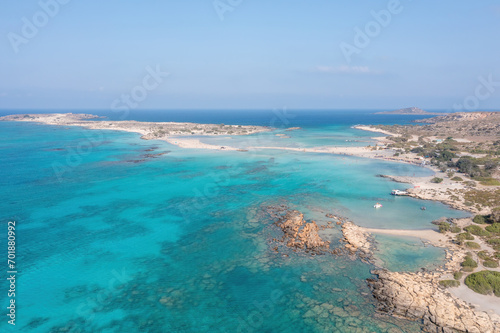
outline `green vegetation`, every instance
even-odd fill
[[[458,168],[459,172],[467,174],[473,178],[478,178],[479,182],[482,179],[491,177],[491,172],[495,170],[498,165],[497,159],[485,158],[474,158],[470,156],[464,156],[459,159],[455,165]]]
[[[500,245],[500,238],[492,238],[494,239],[490,239],[486,242],[488,242],[488,244],[493,245]]]
[[[500,233],[500,223],[493,223],[492,225],[488,226],[484,229],[487,229],[485,230],[491,233]]]
[[[465,279],[465,284],[471,289],[476,292],[484,295],[488,295],[493,293],[495,296],[500,297],[500,272],[490,271],[487,270],[471,274]]]
[[[477,236],[489,236],[490,234],[490,233],[479,226],[473,225],[471,225],[466,227],[463,229],[470,233]]]
[[[489,258],[489,256],[487,252],[485,251],[479,251],[477,254],[477,255],[479,258],[484,260]]]
[[[472,259],[472,257],[468,255],[467,257],[466,255],[464,262],[461,263],[461,266],[465,269],[469,268],[471,269],[470,271],[474,270],[473,269],[478,267],[478,265],[476,261]]]
[[[440,285],[446,288],[452,287],[456,287],[460,286],[460,282],[455,280],[443,280],[439,281],[439,283]]]
[[[439,228],[439,232],[441,233],[445,233],[449,231],[450,229],[450,224],[446,222],[440,222],[438,226]]]
[[[500,181],[491,177],[480,177],[476,178],[480,183],[481,184],[487,186],[500,186]]]
[[[493,207],[497,206],[500,201],[500,189],[496,189],[495,191],[471,189],[464,194],[465,201],[466,200],[485,207]]]
[[[482,215],[477,215],[473,218],[473,222],[477,224],[485,224],[486,222],[486,220],[484,216]]]
[[[474,236],[467,232],[457,234],[456,241],[459,245],[463,245],[464,244],[466,240],[474,240]]]
[[[465,243],[468,248],[475,249],[479,249],[481,248],[479,244],[474,242],[469,242],[471,241]]]
[[[463,272],[458,271],[453,273],[455,274],[453,275],[455,280],[460,280],[462,278],[463,274]]]
[[[450,231],[453,233],[458,233],[462,231],[462,229],[455,224],[442,221],[444,222],[438,222],[439,232],[441,233],[445,233],[449,231]],[[436,224],[435,222],[434,224]]]
[[[443,180],[443,178],[435,177],[432,179],[431,178],[431,182],[434,183],[441,183]]]
[[[489,268],[495,268],[499,267],[499,265],[497,261],[493,260],[486,260],[484,261],[483,262],[483,266]]]
[[[494,250],[499,251],[500,251],[500,239],[498,238],[487,239],[488,244],[491,245]]]
[[[461,233],[457,236],[463,238],[465,240],[473,240],[475,239],[473,235],[468,232],[463,232],[465,233]]]
[[[450,179],[454,181],[459,181],[459,182],[463,181],[463,178],[459,177],[460,176],[456,176]]]

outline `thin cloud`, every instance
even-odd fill
[[[376,71],[371,69],[367,66],[343,66],[334,67],[330,66],[317,66],[316,68],[316,72],[332,74],[345,74],[366,75],[378,75],[383,73],[380,71]]]

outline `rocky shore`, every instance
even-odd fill
[[[422,320],[426,331],[443,333],[454,332],[489,333],[500,332],[500,317],[496,315],[491,315],[485,312],[476,310],[471,306],[463,301],[453,296],[439,285],[441,273],[400,273],[383,270],[379,270],[372,272],[379,278],[367,280],[378,303],[378,310],[388,314],[414,320]]]
[[[377,278],[367,280],[373,295],[377,301],[379,312],[393,316],[413,320],[422,321],[424,328],[427,332],[443,333],[454,332],[466,332],[489,333],[500,332],[500,316],[475,309],[473,306],[449,293],[445,288],[441,287],[439,283],[447,274],[460,270],[460,264],[465,256],[465,250],[456,247],[451,251],[447,251],[447,262],[444,269],[438,269],[433,272],[419,272],[415,273],[399,272],[393,272],[386,270],[376,270],[372,272]],[[369,233],[364,229],[350,222],[345,222],[342,227],[346,248],[362,257],[368,255],[372,255]]]
[[[377,176],[389,179],[395,182],[410,184],[413,186],[406,190],[409,196],[417,199],[437,201],[444,203],[452,208],[477,214],[488,214],[492,211],[489,207],[467,204],[467,196],[471,190],[464,182],[458,182],[448,179],[445,175],[441,174],[443,181],[440,183],[434,183],[430,180],[435,176],[419,177],[380,175]],[[476,189],[482,191],[492,192],[496,190],[497,187],[476,185]],[[432,169],[436,172],[439,170]]]
[[[351,222],[347,221],[342,225],[342,230],[344,238],[346,243],[345,247],[354,253],[358,251],[361,257],[367,257],[372,255],[371,244],[369,240],[369,234],[360,227]]]

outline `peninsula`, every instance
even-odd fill
[[[34,122],[50,125],[67,126],[77,126],[91,129],[108,130],[115,130],[138,133],[141,134],[141,138],[147,140],[157,139],[158,140],[163,140],[183,148],[238,150],[239,148],[212,145],[201,142],[197,139],[185,137],[190,136],[200,136],[209,135],[213,136],[222,135],[247,135],[262,132],[269,131],[270,127],[215,124],[202,124],[183,122],[144,122],[129,120],[116,121],[90,114],[58,113],[52,113],[50,114],[19,114],[0,117],[0,121],[11,121]]]
[[[377,112],[374,114],[389,114],[396,115],[394,114],[403,115],[442,115],[445,113],[428,112],[416,107],[411,107],[407,108],[404,108],[392,111],[387,111]]]

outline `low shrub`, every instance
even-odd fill
[[[455,280],[443,280],[439,281],[439,283],[440,285],[446,288],[452,287],[456,287],[460,286],[460,282]]]
[[[486,222],[486,220],[484,216],[482,215],[477,215],[473,218],[473,222],[477,224],[485,224]]]
[[[486,260],[484,261],[483,262],[483,266],[489,268],[495,268],[499,267],[499,265],[497,261],[491,260]]]
[[[463,245],[466,240],[474,240],[474,236],[467,232],[457,234],[456,241],[459,245]]]
[[[489,236],[490,234],[490,233],[479,226],[475,225],[471,225],[466,227],[463,229],[474,235],[481,236]]]
[[[445,222],[440,222],[438,226],[439,226],[439,232],[441,233],[445,233],[449,231],[450,231],[451,227],[449,223]]]
[[[464,261],[461,264],[462,267],[467,268],[477,268],[478,266],[477,262],[470,257],[471,256],[466,256]]]
[[[471,241],[465,243],[468,248],[475,249],[479,249],[481,248],[479,244],[474,242],[469,242]]]
[[[478,257],[483,260],[488,259],[489,257],[488,253],[485,251],[479,251],[477,254]]]
[[[488,242],[488,244],[493,245],[500,245],[500,238],[493,238],[495,239],[490,239],[486,242]]]
[[[469,275],[465,280],[465,284],[471,289],[476,292],[484,295],[488,295],[493,293],[495,296],[500,297],[500,272],[485,270],[483,271],[477,272]]]
[[[453,233],[459,233],[463,230],[461,228],[455,225],[451,227],[450,230]]]
[[[450,179],[454,181],[459,181],[460,182],[464,180],[460,177],[456,176]]]
[[[500,233],[500,223],[495,223],[491,225],[486,227],[486,231],[493,233]]]
[[[480,179],[477,180],[480,180],[480,184],[487,186],[498,186],[500,185],[500,181],[499,181],[496,179],[488,177],[484,177]]]
[[[432,179],[431,178],[431,182],[434,183],[441,183],[443,180],[443,178],[435,177]]]
[[[475,239],[473,235],[468,232],[463,232],[465,233],[461,233],[456,237],[460,237],[464,239],[465,240],[473,240]]]
[[[460,280],[462,278],[463,274],[463,272],[457,271],[458,272],[454,272],[454,279],[456,280]]]

